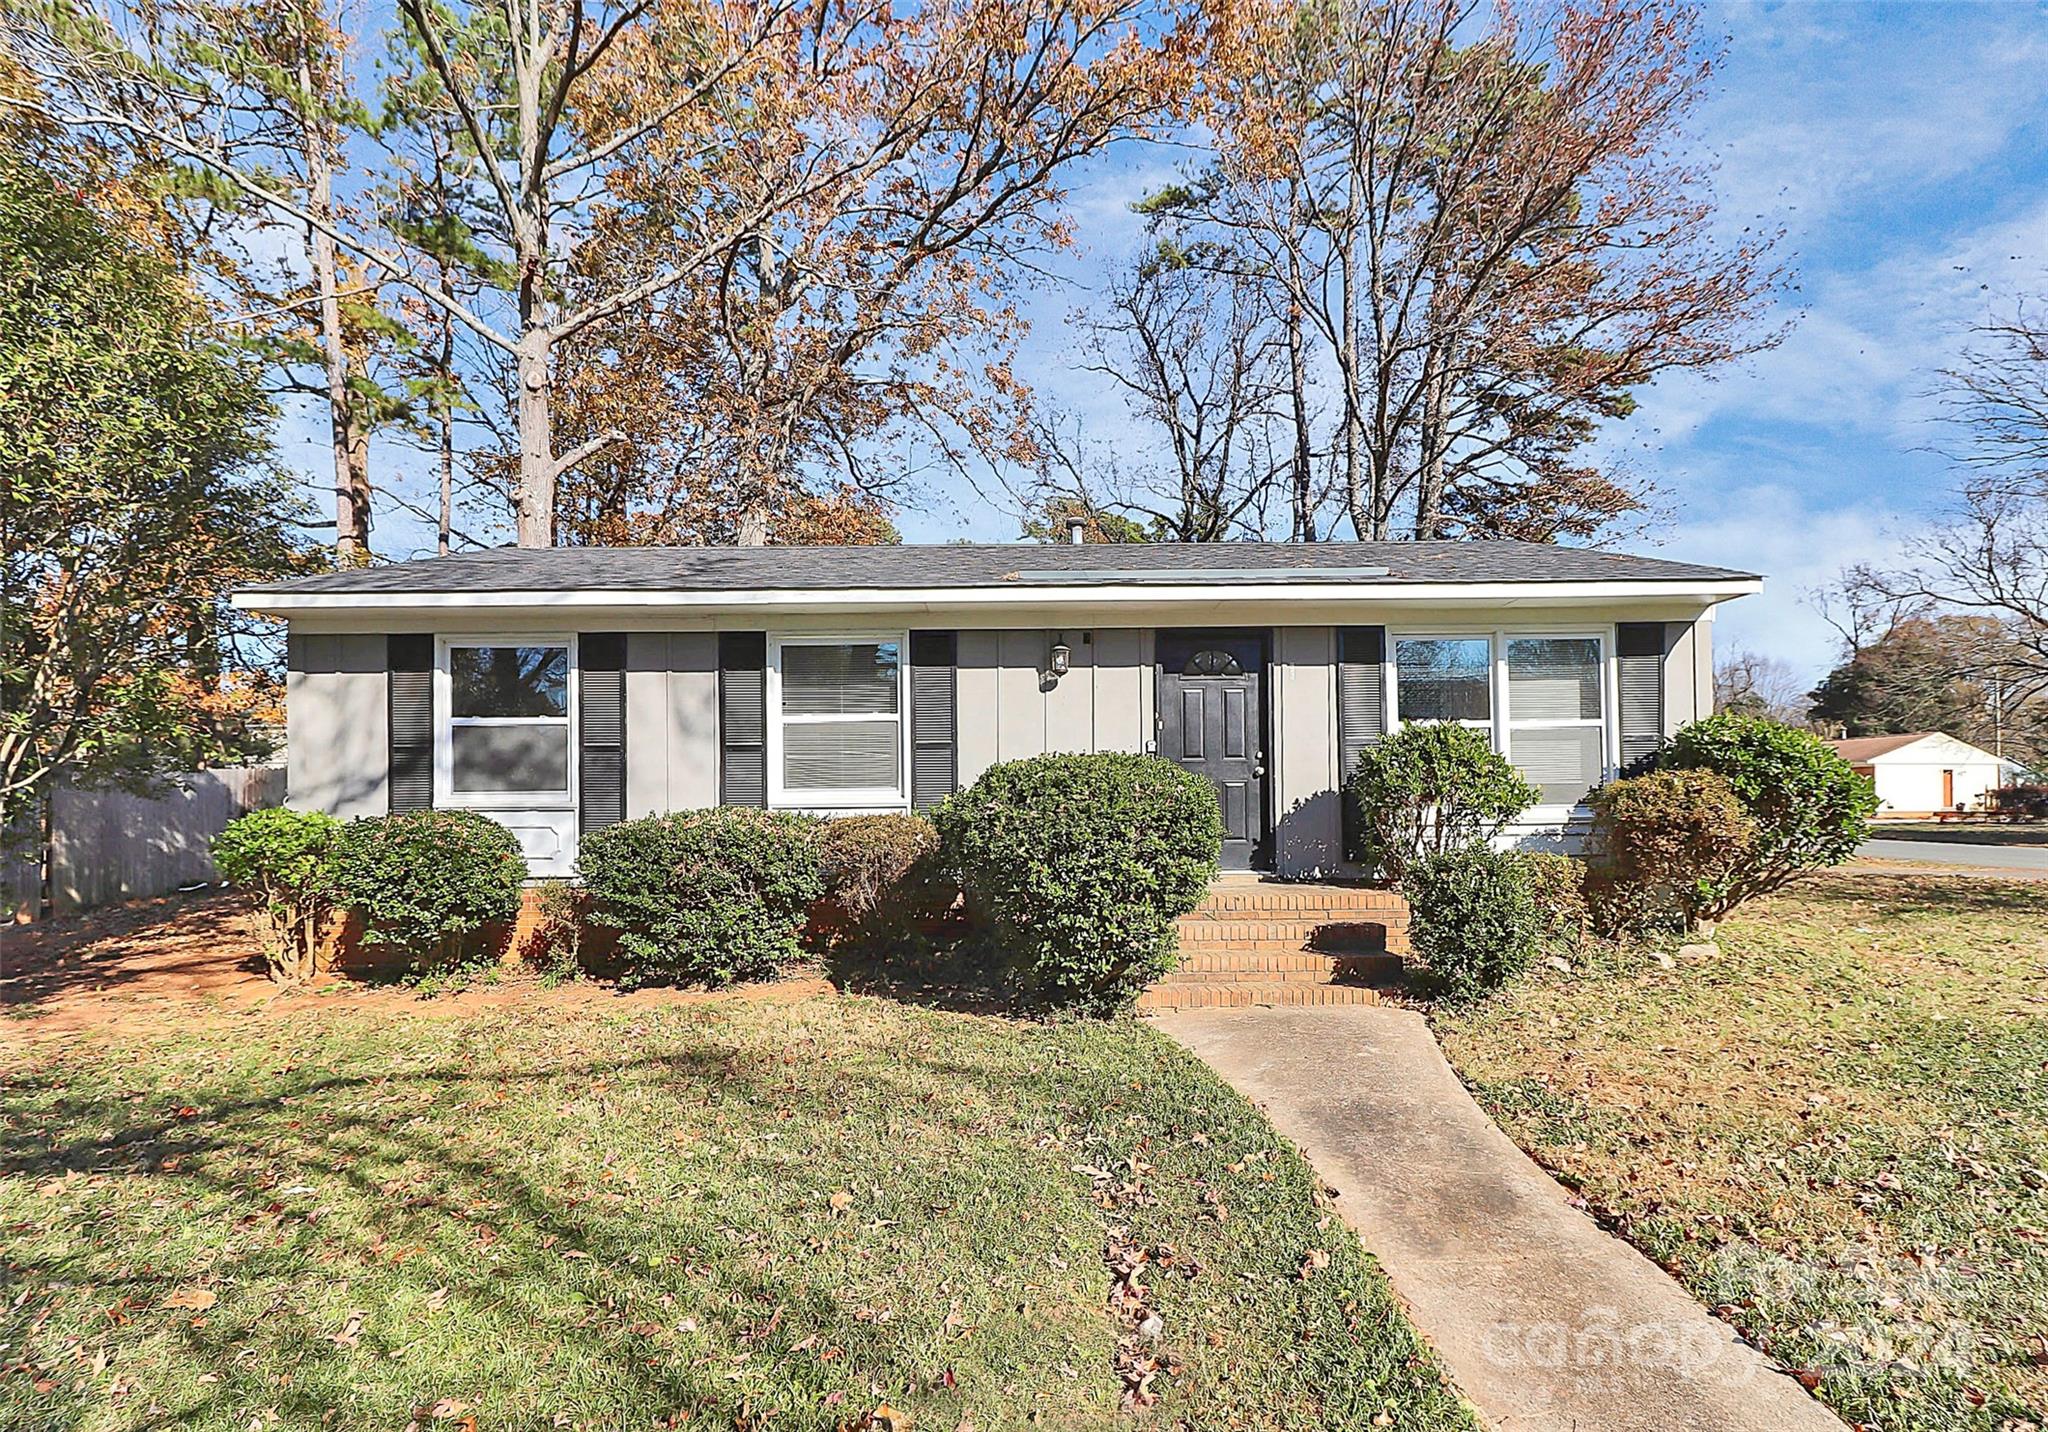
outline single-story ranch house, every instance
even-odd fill
[[[1966,809],[1981,804],[1986,792],[2003,783],[2006,765],[1999,756],[1941,732],[1920,732],[1870,737],[1838,739],[1831,743],[1840,755],[1875,785],[1881,815],[1925,814]]]
[[[1226,814],[1225,866],[1306,876],[1341,864],[1340,782],[1362,749],[1399,721],[1454,720],[1478,727],[1544,791],[1524,836],[1565,832],[1589,789],[1712,706],[1711,624],[1716,604],[1761,588],[1752,574],[1644,557],[1503,541],[1360,544],[1034,545],[496,550],[326,574],[238,592],[236,605],[289,620],[289,803],[349,817],[429,806],[482,809],[516,831],[537,873],[568,874],[580,833],[627,817],[725,803],[825,812],[923,809],[996,762],[1049,751],[1153,751],[1212,778]]]

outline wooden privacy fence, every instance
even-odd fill
[[[234,818],[251,810],[283,803],[287,770],[279,766],[214,769],[167,778],[167,786],[157,797],[57,787],[51,797],[50,895],[53,908],[60,912],[160,894],[216,877],[209,850],[212,839]],[[41,876],[33,860],[8,861],[5,896],[10,908],[33,907]]]

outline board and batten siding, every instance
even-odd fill
[[[388,637],[382,633],[293,633],[287,641],[287,803],[296,808],[322,810],[343,819],[380,815],[388,812]]]
[[[629,819],[662,812],[714,806],[719,800],[718,634],[707,631],[685,632],[632,632],[627,638],[626,703],[626,814]]]
[[[1090,628],[958,629],[956,681],[957,784],[965,787],[992,763],[1052,751],[1146,751],[1154,738],[1155,638],[1152,628],[1098,626]],[[295,631],[288,652],[289,803],[345,817],[384,814],[389,808],[387,635]],[[701,630],[628,632],[624,680],[626,817],[716,805],[720,794],[719,632]],[[1329,625],[1274,626],[1268,749],[1278,870],[1291,876],[1331,870],[1341,862],[1341,781],[1337,719],[1337,628]],[[1712,709],[1712,624],[1703,619],[1664,622],[1663,727],[1666,736]],[[1048,667],[1055,642],[1070,647],[1071,670],[1055,680]]]
[[[1144,751],[1152,735],[1154,633],[1147,628],[964,630],[958,633],[957,700],[958,782],[964,788],[992,764],[1049,752]],[[1051,648],[1060,642],[1070,647],[1070,671],[1057,679],[1049,672]]]

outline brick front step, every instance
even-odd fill
[[[1295,919],[1314,917],[1341,918],[1407,911],[1405,902],[1394,892],[1361,886],[1292,886],[1276,884],[1213,887],[1190,917],[1197,919],[1236,918]]]
[[[1402,965],[1398,957],[1378,952],[1336,956],[1297,948],[1292,950],[1254,953],[1227,951],[1183,951],[1179,965],[1166,979],[1197,982],[1223,979],[1324,980],[1352,978],[1361,979],[1389,979],[1398,977]]]
[[[1368,986],[1313,983],[1275,984],[1236,982],[1182,982],[1170,980],[1150,988],[1140,995],[1136,1006],[1143,1012],[1181,1009],[1378,1004],[1378,993]]]
[[[1310,918],[1279,920],[1188,917],[1178,922],[1180,945],[1184,949],[1242,949],[1265,946],[1314,949],[1338,953],[1359,952],[1383,948],[1390,928],[1406,929],[1406,915],[1389,912],[1386,919],[1370,921]]]

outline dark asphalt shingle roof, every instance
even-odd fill
[[[1206,572],[1271,571],[1278,574],[1324,569],[1385,567],[1388,575],[1366,579],[1377,584],[1508,582],[1727,580],[1751,575],[1727,569],[1610,552],[1506,541],[1260,543],[1095,545],[1041,544],[815,547],[503,548],[318,575],[249,590],[253,594],[421,594],[591,590],[719,591],[1001,586],[1016,583],[1019,572],[1185,572],[1195,582]]]

